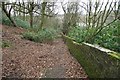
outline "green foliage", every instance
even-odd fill
[[[120,27],[120,22],[118,21],[115,22],[109,26],[106,27],[96,36],[95,37],[90,43],[93,44],[97,44],[103,47],[108,48],[115,51],[120,52],[120,31],[119,33]],[[77,27],[75,27],[71,29],[68,35],[68,36],[72,38],[77,42],[82,43],[80,42],[85,42],[86,37],[90,36],[91,34],[92,32],[93,34],[94,29],[90,29],[89,31],[85,28]]]
[[[2,12],[0,12],[0,24],[8,25],[9,26],[13,26],[13,25],[7,16]],[[30,26],[30,24],[26,21],[24,21],[20,19],[12,17],[15,21],[15,23],[16,23],[18,27],[27,28],[31,27]]]
[[[82,43],[80,42],[84,42],[85,38],[86,34],[87,36],[87,32],[86,28],[81,28],[80,26],[76,26],[76,27],[71,28],[70,32],[69,30],[68,36],[72,38],[77,42]]]
[[[2,43],[1,47],[3,47],[1,48],[10,47],[11,43],[10,45],[10,42],[3,40]]]
[[[74,58],[76,58],[81,65],[82,66],[89,77],[90,78],[107,78],[116,77],[114,78],[118,77],[116,78],[120,77],[119,74],[119,64],[120,54],[119,54],[115,52],[109,52],[109,54],[106,52],[104,52],[96,48],[94,48],[85,44],[81,43],[80,44],[73,41],[73,39],[69,38],[71,37],[65,36],[63,34],[63,37],[70,51],[70,52]],[[111,66],[108,66],[109,65]]]
[[[34,38],[37,34],[34,32],[32,32],[28,31],[28,32],[23,33],[23,38],[33,41],[35,41],[35,38]]]
[[[2,12],[0,12],[0,24],[8,25],[11,26],[12,24],[8,17]]]
[[[99,35],[96,36],[94,42],[95,44],[99,44],[99,45],[104,47],[107,48],[108,48],[115,51],[120,52],[120,41],[119,43],[120,37],[118,36],[120,36],[118,27],[119,29],[120,27],[120,23],[118,22],[116,22],[107,27],[102,30],[99,34]]]
[[[41,42],[39,43],[44,42],[45,42],[54,40],[57,36],[56,32],[57,33],[54,29],[47,28],[49,29],[45,28],[37,32],[31,31],[30,31],[23,33],[23,38],[36,42]]]
[[[15,21],[17,25],[18,26],[26,29],[30,27],[30,24],[26,21],[20,20],[22,19],[15,18]]]

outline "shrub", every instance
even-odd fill
[[[8,25],[9,26],[13,26],[13,25],[9,19],[4,13],[5,12],[0,12],[0,24]],[[16,21],[14,22],[18,25],[17,26],[24,28],[29,28],[30,26],[30,24],[26,21],[24,21],[18,18],[15,18],[11,17]]]
[[[88,42],[92,44],[97,44],[103,47],[108,48],[115,51],[120,52],[120,36],[119,38],[120,32],[119,33],[120,27],[120,22],[118,21],[115,22],[109,26],[105,27],[91,42]],[[91,34],[87,33],[87,29],[85,28],[77,27],[73,27],[75,28],[72,28],[68,34],[68,36],[72,38],[77,42],[82,43],[80,42],[85,42],[86,35],[87,36]],[[90,29],[92,30],[88,32],[90,32],[94,30]]]
[[[6,25],[11,26],[12,24],[8,17],[2,12],[0,12],[0,24],[2,24]]]
[[[80,42],[84,42],[85,36],[87,35],[87,31],[86,28],[81,28],[80,26],[76,26],[76,27],[71,28],[68,34],[68,36],[72,38],[77,42],[82,43]]]
[[[23,33],[23,38],[36,42],[41,42],[39,43],[44,42],[45,42],[54,40],[57,36],[56,31],[53,29],[49,29],[45,28],[37,32],[31,31],[30,31]]]
[[[11,43],[10,45],[10,42],[3,40],[2,43],[1,47],[3,47],[1,48],[10,47]]]
[[[20,20],[22,19],[15,18],[15,21],[17,25],[18,26],[26,29],[30,27],[30,24],[26,21]]]
[[[120,28],[120,24],[118,21],[105,28],[101,31],[102,32],[98,34],[100,35],[97,35],[94,41],[95,44],[99,44],[99,45],[104,47],[107,48],[108,48],[115,51],[120,52],[120,41],[119,43],[120,38],[119,35],[120,35],[118,27],[119,28]]]
[[[26,39],[33,41],[34,41],[34,37],[36,36],[36,33],[28,31],[28,32],[23,33],[23,37]]]

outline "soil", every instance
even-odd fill
[[[4,25],[0,25],[0,28],[2,28],[2,39],[10,42],[10,46],[2,49],[2,63],[3,61],[2,68],[2,76],[8,78],[87,78],[87,76],[84,70],[79,63],[78,63],[76,59],[71,56],[69,51],[67,47],[64,43],[62,39],[61,38],[54,40],[51,44],[47,43],[38,43],[23,39],[21,34],[27,30],[22,29],[22,28],[6,26]]]

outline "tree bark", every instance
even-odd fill
[[[29,13],[30,17],[30,26],[33,27],[33,13],[31,12]]]
[[[45,10],[47,3],[47,2],[43,2],[42,5],[42,7],[41,14],[42,12],[41,17],[40,29],[42,29],[44,21],[45,14],[44,16],[45,12]]]
[[[11,22],[15,28],[16,27],[17,27],[16,23],[14,21],[11,17],[11,16],[10,12],[9,14],[5,7],[5,3],[3,1],[2,4],[2,9]]]

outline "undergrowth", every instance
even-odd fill
[[[120,22],[118,21],[117,21],[112,24],[106,27],[96,36],[95,37],[90,43],[93,44],[97,44],[101,46],[115,51],[120,52],[120,36],[119,38],[120,32],[119,33],[120,27]],[[76,42],[81,43],[81,42],[85,42],[85,40],[86,36],[90,33],[87,33],[87,29],[86,28],[82,28],[78,26],[73,28],[72,28],[68,34],[69,37],[73,38]]]
[[[4,48],[12,46],[10,45],[12,44],[8,41],[4,40],[1,42],[1,47]]]
[[[57,34],[56,30],[49,28],[45,28],[37,32],[33,31],[30,31],[23,33],[23,38],[27,39],[31,41],[38,42],[42,43],[43,42],[53,41],[56,37],[57,39]]]
[[[26,21],[20,20],[22,19],[12,17],[12,18],[15,22],[18,27],[21,27],[26,29],[30,27],[30,24]],[[5,12],[0,12],[0,24],[8,25],[9,26],[13,26],[13,25],[9,19],[4,13]]]

